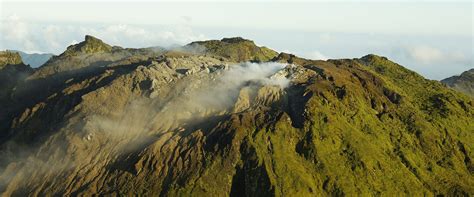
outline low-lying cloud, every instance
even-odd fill
[[[294,54],[300,57],[315,60],[327,60],[331,58],[326,55],[317,50],[315,50],[304,52],[295,52],[288,50],[283,50],[282,52],[293,54]]]
[[[256,86],[256,87],[265,85],[278,86],[285,89],[291,81],[284,75],[277,72],[283,69],[288,65],[280,63],[247,63],[249,62],[235,65],[231,65],[228,70],[224,70],[216,76],[216,79],[206,84],[202,84],[202,87],[194,89],[182,98],[182,101],[177,104],[173,104],[165,108],[170,113],[187,111],[192,114],[195,113],[225,110],[233,106],[238,96],[240,91],[243,86]]]
[[[250,63],[246,62],[248,63],[243,63],[233,67],[228,72],[224,73],[222,79],[225,84],[229,84],[232,86],[239,85],[245,82],[250,81],[259,81],[266,85],[282,85],[283,89],[287,84],[283,82],[289,82],[288,78],[271,78],[270,76],[274,74],[278,71],[286,67],[286,64],[272,62],[266,63]]]
[[[427,65],[428,64],[439,63],[452,62],[456,62],[461,63],[469,61],[469,58],[465,57],[463,53],[459,52],[444,52],[441,50],[437,48],[428,46],[412,46],[406,48],[407,53],[409,57],[419,63]]]

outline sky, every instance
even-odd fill
[[[377,54],[388,58],[431,79],[439,80],[457,74],[474,67],[473,5],[473,1],[414,1],[402,0],[360,1],[350,0],[322,1],[271,1],[267,0],[255,1],[180,1],[114,1],[109,0],[93,1],[67,1],[20,0],[10,1],[0,0],[0,50],[12,49],[28,52],[44,52],[58,54],[65,50],[67,46],[83,41],[86,34],[93,35],[112,45],[137,48],[142,47],[183,45],[196,40],[218,39],[239,36],[253,40],[259,45],[266,46],[280,52],[289,52],[303,57],[317,59],[358,58],[368,54]]]

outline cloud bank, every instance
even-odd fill
[[[464,54],[460,52],[445,52],[437,48],[428,46],[412,46],[406,48],[406,52],[408,53],[408,56],[417,62],[423,64],[427,65],[437,63],[445,63],[449,62],[466,63],[466,65],[469,61],[469,57],[464,56]]]
[[[184,24],[175,26],[145,26],[121,24],[89,25],[91,24],[70,25],[68,24],[45,24],[29,22],[22,19],[16,16],[11,16],[1,19],[0,34],[2,35],[0,39],[0,50],[11,49],[19,50],[29,52],[50,52],[58,54],[65,50],[67,46],[74,44],[83,39],[84,35],[93,35],[99,37],[109,44],[127,47],[138,48],[154,46],[159,46],[182,45],[197,40],[201,40],[208,39],[202,34],[196,33],[188,26]]]

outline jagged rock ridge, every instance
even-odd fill
[[[308,60],[289,54],[267,51],[242,38],[196,42],[177,50],[122,49],[118,48],[98,53],[80,53],[66,57],[57,57],[31,75],[12,91],[8,105],[2,102],[0,120],[1,138],[0,155],[3,159],[0,163],[0,190],[5,195],[121,195],[180,196],[184,195],[237,196],[392,195],[403,193],[410,195],[473,195],[474,106],[472,98],[456,92],[435,81],[431,81],[383,57],[370,54],[361,58],[323,61]],[[246,61],[267,62],[259,64],[245,63]]]

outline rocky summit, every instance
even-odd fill
[[[21,58],[19,54],[11,51],[0,51],[0,69],[2,69],[6,66],[8,65],[12,65],[21,64],[22,62]]]
[[[52,58],[41,67],[24,69],[11,80],[2,83],[0,113],[0,192],[5,196],[88,196],[92,195],[197,196],[339,196],[349,195],[468,196],[474,195],[474,99],[449,88],[437,81],[429,80],[382,56],[370,55],[354,59],[312,60],[258,46],[253,41],[237,38],[194,42],[174,49],[156,48],[130,49],[111,46],[92,36],[86,36],[85,41],[67,48],[66,52]],[[1,54],[1,65],[20,68],[21,62],[7,52]],[[5,66],[1,66],[0,75],[6,73]]]

